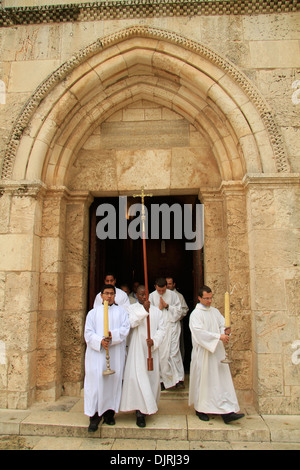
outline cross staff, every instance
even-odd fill
[[[146,243],[145,230],[145,214],[144,197],[152,197],[152,194],[144,194],[144,185],[141,189],[141,194],[136,194],[132,197],[141,197],[142,211],[142,217],[141,215],[142,223],[143,245],[143,250],[144,272],[144,276],[145,288],[146,300],[148,300],[149,296],[148,282],[147,265]],[[151,347],[148,346],[148,354],[147,365],[148,371],[153,371],[153,360],[151,356]],[[148,338],[146,339],[151,339],[150,326],[149,310],[145,309],[148,311],[147,322],[147,334]]]

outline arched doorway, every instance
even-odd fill
[[[185,370],[189,371],[191,352],[191,338],[189,328],[189,316],[196,304],[199,287],[203,284],[203,251],[201,233],[197,233],[198,239],[194,244],[202,244],[200,248],[190,250],[188,246],[196,232],[195,225],[196,211],[195,206],[199,203],[197,195],[188,196],[152,196],[145,202],[146,212],[146,225],[147,269],[149,290],[150,294],[154,289],[155,280],[159,277],[172,277],[177,289],[184,297],[189,309],[181,324],[182,328],[182,350]],[[95,198],[90,208],[90,235],[89,268],[88,309],[93,308],[95,298],[102,287],[105,273],[114,273],[117,280],[117,287],[122,287],[125,283],[130,289],[134,282],[144,284],[144,267],[142,237],[141,233],[137,232],[138,238],[130,237],[130,224],[137,218],[128,216],[129,209],[137,200],[133,197],[129,197],[120,203],[120,198]],[[104,220],[106,225],[107,217],[100,217],[96,215],[98,209],[102,205],[107,209],[111,207],[115,215],[116,233],[111,233],[112,237],[103,232],[102,238],[97,235],[97,224]],[[185,216],[186,209],[192,212],[191,225],[188,230],[184,230]],[[123,227],[120,238],[120,224],[125,224],[125,234]],[[151,224],[155,224],[155,233],[151,228]],[[123,213],[125,202],[127,214]],[[196,228],[202,230],[202,225]]]

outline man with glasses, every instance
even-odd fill
[[[128,317],[128,312],[123,307],[115,305],[115,289],[114,285],[104,285],[101,291],[101,295],[102,303],[88,313],[85,326],[85,340],[87,345],[85,361],[84,404],[84,413],[90,417],[89,432],[95,432],[103,416],[105,424],[111,425],[115,425],[114,414],[119,411],[121,396],[122,381],[126,352],[126,339],[130,329],[130,325]],[[108,301],[109,333],[109,338],[104,337],[104,300]],[[111,375],[103,375],[103,371],[106,370],[106,350],[109,349],[110,365],[111,369],[116,372]]]
[[[207,286],[203,286],[199,292],[198,298],[199,302],[190,316],[189,324],[191,332],[193,346],[190,371],[189,405],[194,405],[197,417],[204,421],[209,421],[209,414],[220,414],[226,424],[238,419],[242,418],[245,414],[237,413],[240,409],[234,388],[229,365],[221,362],[225,356],[224,344],[227,344],[229,340],[230,328],[225,328],[225,320],[222,314],[215,308],[211,306],[213,295],[211,289]]]

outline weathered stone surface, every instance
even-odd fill
[[[299,340],[299,177],[288,171],[299,171],[299,43],[298,12],[282,12],[277,4],[267,13],[248,14],[248,2],[239,2],[229,16],[220,8],[220,2],[201,3],[203,15],[195,11],[197,1],[173,15],[161,9],[165,2],[155,3],[157,15],[150,15],[146,2],[138,2],[130,18],[122,6],[117,14],[114,4],[105,18],[66,20],[57,6],[53,9],[57,23],[46,24],[50,10],[34,24],[4,25],[1,31],[1,78],[5,86],[5,103],[1,102],[0,133],[3,182],[0,186],[0,316],[2,328],[0,366],[0,406],[25,408],[34,400],[56,399],[62,392],[79,394],[84,373],[84,351],[83,330],[86,311],[89,257],[89,204],[94,196],[115,196],[145,187],[159,194],[198,194],[205,209],[204,277],[215,293],[214,304],[224,312],[224,291],[230,291],[232,324],[231,351],[233,357],[232,372],[238,393],[249,401],[253,398],[259,409],[267,413],[299,413],[299,362],[296,348]],[[182,440],[182,428],[175,423],[174,438]],[[144,7],[143,19],[134,16],[137,10]],[[30,8],[24,12],[24,22],[32,13]],[[195,439],[200,436],[191,422]],[[157,431],[163,436],[164,426]],[[223,437],[223,429],[216,430]]]

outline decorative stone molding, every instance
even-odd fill
[[[18,182],[12,181],[5,181],[1,182],[0,189],[0,198],[5,193],[9,194],[13,196],[21,198],[26,197],[30,197],[37,198],[41,194],[43,194],[46,190],[46,185],[41,181],[27,181],[19,181]]]
[[[152,38],[170,42],[198,54],[225,71],[243,90],[257,109],[269,135],[273,148],[277,171],[280,172],[289,172],[290,170],[288,161],[283,143],[283,140],[273,117],[272,111],[266,101],[257,89],[250,81],[247,76],[243,73],[233,64],[204,45],[169,31],[160,29],[143,26],[133,26],[125,29],[96,41],[87,47],[81,50],[64,63],[41,83],[27,102],[23,108],[14,126],[7,145],[2,168],[2,179],[11,179],[17,149],[23,132],[41,101],[63,78],[89,57],[117,43],[133,37],[139,37]]]
[[[0,11],[0,27],[7,27],[16,25],[84,21],[92,21],[114,19],[163,17],[170,16],[227,15],[265,14],[297,11],[299,7],[297,0],[218,0],[125,0],[111,1],[104,1],[85,3],[60,5],[5,8]]]
[[[254,186],[258,188],[261,187],[266,187],[269,189],[277,188],[281,186],[289,187],[292,185],[299,187],[300,183],[300,173],[288,173],[282,174],[279,179],[277,174],[246,174],[243,179],[242,184],[246,189]]]

